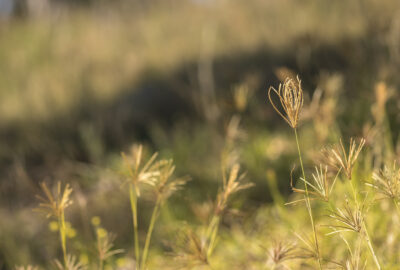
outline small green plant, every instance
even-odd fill
[[[279,85],[278,91],[271,86],[268,95],[272,106],[293,130],[295,139],[280,138],[268,143],[280,150],[285,147],[297,155],[301,170],[297,183],[294,179],[294,167],[290,172],[290,184],[291,196],[286,204],[278,185],[280,174],[271,159],[271,166],[265,170],[273,196],[273,204],[263,206],[248,215],[233,207],[232,200],[235,194],[252,186],[243,170],[248,164],[246,159],[242,159],[242,152],[247,149],[238,147],[237,141],[247,135],[240,127],[240,119],[237,115],[232,117],[226,129],[226,135],[218,137],[224,143],[220,153],[220,162],[214,168],[217,173],[220,169],[219,188],[214,199],[195,204],[190,198],[188,207],[202,223],[184,222],[183,226],[172,224],[179,230],[173,243],[163,238],[170,248],[167,252],[173,257],[152,251],[156,225],[163,208],[174,193],[182,189],[188,181],[189,177],[175,177],[175,165],[172,159],[159,159],[157,153],[147,155],[142,145],[134,145],[128,154],[122,153],[118,162],[123,168],[123,182],[129,198],[134,238],[127,256],[118,258],[122,250],[114,247],[115,236],[103,227],[99,217],[92,217],[95,241],[94,252],[90,252],[79,240],[67,244],[68,237],[77,233],[66,219],[65,211],[72,203],[72,189],[68,183],[63,188],[59,181],[52,191],[45,183],[39,184],[44,194],[38,197],[40,203],[37,209],[50,219],[49,228],[59,234],[62,259],[55,261],[54,268],[61,270],[76,270],[91,269],[102,270],[127,268],[140,270],[155,269],[226,269],[230,268],[282,270],[287,269],[336,269],[355,270],[378,269],[397,269],[399,233],[397,229],[400,216],[400,172],[395,161],[392,166],[383,165],[377,169],[375,165],[385,160],[381,152],[375,152],[370,140],[350,138],[318,150],[307,148],[299,140],[298,131],[303,105],[303,92],[300,79],[292,76]],[[138,208],[144,198],[152,200],[153,206],[146,230],[140,230]],[[303,164],[302,148],[306,148],[307,161],[315,161],[313,167]],[[71,250],[81,249],[86,251],[79,257],[71,254]],[[39,270],[33,266],[14,268],[18,270]],[[274,101],[274,93],[279,98],[281,110]],[[306,207],[284,207],[303,203]],[[134,260],[128,257],[131,249],[134,254]],[[384,110],[385,102],[381,101],[380,111]],[[388,226],[387,232],[382,232],[382,226]],[[235,219],[239,213],[243,219]],[[138,237],[143,231],[143,240]],[[254,144],[261,148],[266,145]]]
[[[292,127],[294,131],[295,137],[304,184],[304,193],[306,205],[307,210],[309,215],[314,237],[314,242],[316,253],[316,257],[318,264],[320,270],[322,270],[322,265],[320,256],[318,240],[316,228],[312,210],[308,188],[309,184],[306,179],[303,163],[303,161],[298,138],[297,129],[299,122],[299,118],[302,106],[304,101],[303,96],[303,92],[300,79],[297,76],[297,81],[291,78],[286,78],[282,85],[280,83],[278,90],[271,86],[268,91],[268,96],[271,104],[277,113]],[[274,102],[272,97],[272,93],[274,93],[278,96],[283,112],[277,107]]]
[[[96,247],[98,258],[98,270],[103,270],[105,261],[113,256],[124,252],[124,250],[122,249],[114,249],[114,245],[115,235],[112,233],[110,233],[101,226],[101,222],[100,218],[96,216],[92,218],[91,222],[94,228],[96,237]]]
[[[60,240],[63,254],[63,266],[66,270],[74,262],[73,258],[67,255],[67,245],[66,240],[67,236],[67,230],[65,218],[65,209],[69,207],[72,203],[70,196],[73,190],[67,183],[63,191],[61,187],[61,182],[58,181],[55,195],[51,192],[45,183],[41,183],[41,187],[45,196],[38,195],[37,197],[40,201],[39,206],[36,210],[44,213],[47,218],[55,218],[58,223],[58,227],[60,235]],[[62,264],[58,263],[60,267]]]
[[[172,160],[162,160],[156,161],[158,153],[154,153],[148,161],[142,165],[143,145],[135,145],[132,149],[132,153],[129,157],[123,153],[122,156],[128,172],[127,182],[129,182],[129,189],[134,231],[134,243],[137,269],[146,269],[148,253],[150,247],[150,243],[156,220],[159,214],[160,209],[167,199],[175,192],[182,188],[189,179],[188,177],[176,178],[173,177],[175,167]],[[140,257],[140,246],[138,237],[137,208],[137,202],[140,195],[140,184],[146,184],[152,187],[155,195],[155,202],[146,236],[145,242],[142,255]]]
[[[142,158],[143,150],[143,145],[134,145],[131,150],[131,155],[129,159],[123,152],[122,155],[126,167],[128,171],[128,176],[126,181],[129,185],[129,194],[131,207],[133,227],[134,229],[134,246],[137,268],[141,269],[140,268],[140,248],[138,234],[138,215],[137,202],[140,195],[140,185],[143,184],[154,185],[157,180],[160,174],[159,169],[158,171],[159,164],[154,162],[158,154],[159,153],[154,153],[150,159],[143,165],[143,156]]]
[[[221,170],[222,186],[218,193],[213,205],[210,209],[205,228],[200,233],[192,229],[188,226],[181,230],[178,238],[172,246],[175,257],[180,263],[180,267],[184,269],[191,269],[196,266],[205,266],[213,270],[210,259],[216,247],[220,226],[225,213],[229,208],[229,202],[233,195],[242,190],[250,188],[254,185],[246,180],[246,173],[241,172],[240,166],[238,162],[238,150],[236,146],[236,142],[242,133],[239,127],[240,119],[236,116],[231,118],[227,129],[224,146],[221,153]]]

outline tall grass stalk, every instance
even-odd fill
[[[66,231],[65,216],[64,211],[61,211],[61,213],[58,219],[59,228],[61,244],[63,253],[63,259],[65,268],[67,268],[67,259],[66,240]]]
[[[375,263],[378,269],[380,270],[382,269],[380,265],[379,261],[374,250],[366,225],[364,220],[364,218],[362,222],[363,224],[364,230],[366,238],[366,241],[371,252]]]
[[[218,215],[214,215],[210,223],[209,227],[207,231],[207,239],[209,239],[209,242],[207,250],[207,257],[210,257],[213,251],[215,246],[215,242],[217,237],[219,228],[220,218]]]
[[[72,204],[72,200],[70,200],[70,196],[73,190],[67,183],[63,191],[59,181],[57,184],[56,194],[54,196],[45,183],[40,184],[45,196],[37,195],[37,198],[40,200],[39,207],[35,210],[46,214],[46,217],[53,217],[57,220],[58,224],[58,228],[60,233],[60,240],[63,253],[63,260],[64,268],[67,269],[69,264],[68,260],[66,244],[66,235],[67,231],[65,219],[65,209]]]
[[[305,191],[306,204],[309,216],[310,216],[310,220],[313,232],[314,239],[316,251],[317,253],[317,259],[319,267],[320,270],[322,270],[322,265],[320,255],[318,240],[313,216],[310,201],[308,190],[303,163],[302,158],[299,142],[297,131],[297,128],[294,128],[295,137],[296,141],[299,158],[303,177],[304,181]]]
[[[138,231],[137,212],[137,197],[135,189],[133,185],[134,184],[130,184],[129,192],[130,194],[130,200],[132,215],[133,226],[134,232],[134,245],[136,264],[137,268],[140,269],[139,260],[140,262],[140,249],[138,235]]]
[[[365,238],[365,242],[366,240],[369,249],[373,258],[374,262],[379,270],[381,270],[382,269],[372,244],[365,222],[364,217],[362,219],[362,226],[364,230]],[[355,187],[352,179],[349,179],[350,181],[353,194],[354,200],[356,204],[357,209],[361,209],[360,208],[359,202],[357,196],[357,191]]]
[[[161,197],[159,196],[154,207],[151,218],[148,230],[146,237],[145,244],[143,251],[141,263],[141,268],[137,267],[140,269],[145,269],[146,262],[150,244],[152,234],[154,227],[154,225],[158,215],[161,203]]]

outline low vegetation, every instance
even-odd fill
[[[319,3],[310,0],[264,1],[178,1],[135,4],[93,2],[37,17],[16,18],[0,24],[0,178],[0,269],[34,270],[49,269],[69,270],[234,269],[325,269],[366,270],[373,269],[398,270],[400,242],[400,170],[399,89],[400,41],[399,4],[396,0]]]

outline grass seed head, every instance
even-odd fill
[[[365,144],[365,139],[361,138],[357,144],[356,140],[354,138],[350,138],[349,150],[347,152],[341,139],[339,144],[329,148],[322,150],[325,157],[326,163],[331,166],[338,170],[342,169],[346,175],[346,176],[350,181],[352,177],[352,171],[355,164],[362,149]]]
[[[155,191],[157,196],[163,201],[167,199],[175,192],[181,189],[186,183],[191,178],[187,177],[174,178],[173,175],[175,170],[175,166],[172,160],[161,160],[160,163],[160,168],[159,170],[160,174],[158,179],[155,185]]]
[[[400,197],[400,169],[396,168],[396,163],[395,161],[391,167],[385,166],[383,170],[380,170],[373,173],[372,178],[375,181],[372,183],[366,183],[367,185],[372,187],[380,194],[385,198],[394,199],[398,200]]]
[[[66,265],[63,265],[60,261],[56,260],[55,262],[57,269],[62,270],[86,270],[87,268],[87,266],[81,262],[74,256],[70,254],[67,256]]]
[[[239,174],[240,169],[240,165],[238,164],[234,164],[231,169],[229,175],[226,182],[224,182],[224,184],[223,188],[219,194],[218,194],[216,207],[215,212],[216,215],[220,215],[226,208],[227,206],[228,200],[231,196],[233,194],[241,190],[242,190],[246,189],[254,185],[251,183],[247,183],[245,182],[245,178],[246,174],[245,173]]]
[[[43,181],[40,185],[43,191],[44,196],[36,195],[40,202],[38,207],[34,210],[45,213],[47,218],[54,217],[59,218],[67,207],[69,207],[72,203],[70,196],[73,190],[67,183],[63,191],[61,187],[61,182],[57,182],[57,188],[55,196]]]
[[[102,261],[106,260],[111,257],[117,254],[124,252],[124,250],[122,249],[112,249],[114,248],[114,244],[113,243],[115,239],[115,235],[111,233],[107,233],[104,235],[98,235],[97,238],[97,248],[99,259]]]
[[[274,245],[268,250],[268,255],[274,266],[284,263],[283,262],[299,258],[296,245],[293,243],[286,243],[282,241],[275,241]]]
[[[299,179],[304,182],[307,186],[311,188],[308,192],[315,199],[327,202],[329,199],[337,179],[337,174],[333,181],[330,181],[327,176],[328,172],[328,167],[321,165],[319,167],[315,165],[315,171],[312,175],[313,182],[310,182],[302,178]],[[294,192],[302,194],[306,194],[306,190],[295,188],[293,185],[293,181],[291,176],[291,187]],[[288,203],[290,204],[294,202]],[[297,202],[299,201],[294,201]]]
[[[346,203],[343,209],[336,208],[336,211],[331,211],[331,214],[329,216],[337,222],[337,225],[328,225],[335,230],[332,232],[328,234],[338,233],[344,231],[349,231],[360,232],[362,228],[363,220],[363,206],[361,206],[361,209],[357,207],[354,211],[350,206],[348,201],[346,198]]]
[[[207,247],[204,241],[189,227],[185,226],[180,232],[177,237],[177,238],[172,247],[173,251],[173,255],[177,263],[175,266],[186,269],[192,269],[191,267],[199,266],[204,265],[208,265]]]
[[[315,259],[319,257],[319,251],[317,247],[316,243],[313,237],[310,237],[306,235],[299,235],[301,234],[294,232],[295,236],[299,239],[301,244],[298,245],[298,250],[297,258],[308,259],[313,258]]]
[[[140,196],[139,184],[146,184],[154,186],[158,179],[160,175],[159,166],[160,168],[160,162],[156,162],[156,160],[158,153],[154,153],[148,161],[144,163],[143,156],[143,145],[134,145],[131,150],[131,154],[128,156],[123,153],[121,154],[124,161],[125,166],[128,171],[128,177],[127,182],[132,183],[135,189],[137,196]]]
[[[284,84],[280,84],[278,90],[271,86],[268,91],[268,95],[270,102],[273,107],[282,118],[293,128],[297,128],[299,119],[299,115],[303,104],[303,92],[300,79],[297,76],[297,81],[287,77],[283,83]],[[272,99],[272,92],[274,92],[279,98],[283,112],[276,106]]]

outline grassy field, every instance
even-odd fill
[[[121,1],[111,4],[104,1],[81,6],[56,6],[40,16],[29,15],[0,21],[0,269],[168,269],[399,269],[400,209],[399,138],[400,2],[393,0],[314,1],[310,0],[195,1],[169,0],[128,3]]]

